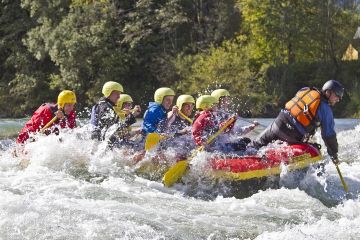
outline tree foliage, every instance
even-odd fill
[[[358,47],[352,40],[359,18],[358,1],[272,0],[229,0],[219,1],[197,0],[145,0],[129,1],[95,0],[1,0],[0,8],[0,116],[23,116],[31,113],[41,103],[54,100],[61,89],[71,89],[77,92],[80,108],[92,105],[101,95],[101,88],[104,82],[112,80],[123,83],[126,92],[131,94],[136,102],[143,104],[151,100],[154,90],[162,85],[176,88],[178,93],[202,93],[220,86],[228,88],[234,94],[244,113],[251,111],[253,115],[274,116],[285,100],[293,95],[297,88],[306,85],[319,85],[329,78],[335,78],[344,82],[346,86],[358,86],[357,62],[349,63],[340,60],[349,42]],[[348,98],[341,109],[335,112],[339,115],[354,116],[359,113],[359,96],[352,87],[348,92]]]

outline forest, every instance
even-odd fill
[[[195,97],[220,87],[228,89],[232,94],[238,113],[244,117],[274,117],[284,105],[301,87],[310,86],[321,87],[326,80],[335,79],[343,83],[346,90],[344,98],[334,109],[335,117],[360,117],[360,60],[345,58],[344,54],[350,44],[356,49],[360,49],[360,40],[356,33],[360,23],[360,2],[355,0],[221,0],[33,0],[0,0],[0,117],[27,117],[42,103],[54,101],[61,90],[66,89],[75,91],[78,99],[77,109],[80,113],[85,107],[91,107],[101,96],[102,85],[108,81],[117,81],[123,85],[126,93],[130,94],[136,102],[144,108],[153,98],[154,91],[159,87],[172,87],[178,94],[191,94]]]

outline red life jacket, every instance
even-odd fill
[[[319,105],[321,101],[321,93],[317,89],[313,88],[304,88],[297,92],[296,96],[286,103],[285,107],[296,120],[306,129],[311,128],[316,120],[315,116]]]
[[[30,120],[26,122],[24,128],[21,130],[17,139],[17,143],[24,143],[29,137],[29,133],[34,132],[34,133],[39,131],[49,122],[50,122],[55,115],[55,113],[58,109],[57,104],[45,103],[40,106],[34,113]],[[53,123],[50,127],[56,125],[61,127],[59,128],[73,128],[77,126],[75,120],[76,116],[75,111],[73,111],[62,120],[58,120]],[[58,133],[58,129],[55,128],[51,131],[46,132],[46,134],[50,134],[52,132]]]

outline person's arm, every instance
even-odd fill
[[[337,161],[338,146],[337,138],[335,130],[335,124],[334,120],[333,113],[330,107],[327,103],[321,102],[317,113],[317,117],[319,118],[321,126],[321,134],[325,144],[327,148],[327,151],[333,161]]]

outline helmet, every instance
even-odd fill
[[[199,97],[196,102],[196,109],[206,110],[212,107],[213,104],[217,103],[216,98],[210,95],[203,95]]]
[[[177,98],[176,105],[179,109],[180,111],[181,109],[183,104],[186,103],[191,103],[195,104],[195,99],[190,95],[181,95]]]
[[[75,93],[73,91],[67,90],[63,90],[58,96],[57,103],[60,108],[64,108],[65,103],[74,104],[77,102]]]
[[[331,90],[341,99],[342,99],[344,92],[344,88],[342,84],[338,81],[334,80],[329,80],[323,85],[322,90],[324,93],[327,90]]]
[[[224,89],[218,89],[214,90],[211,94],[211,96],[215,97],[218,103],[219,103],[221,97],[230,96],[230,92],[229,94],[228,90]]]
[[[113,81],[109,81],[107,82],[103,85],[102,92],[105,97],[109,97],[113,91],[116,91],[114,90],[121,92],[121,93],[124,92],[123,87],[121,84]]]
[[[165,87],[161,88],[160,88],[156,90],[154,96],[154,100],[155,102],[160,104],[162,103],[165,96],[175,96],[175,92],[170,88]]]
[[[120,97],[117,102],[116,106],[120,108],[121,110],[123,106],[123,105],[125,102],[129,102],[132,103],[133,101],[133,100],[130,95],[126,94],[121,94]]]

